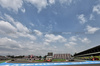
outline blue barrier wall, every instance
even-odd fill
[[[49,66],[62,65],[76,65],[89,64],[100,64],[100,61],[88,61],[84,62],[66,62],[54,63],[8,63],[4,62],[6,63],[1,63],[0,66]]]

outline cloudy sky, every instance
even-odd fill
[[[0,0],[0,55],[9,55],[7,54],[16,55],[27,55],[31,54],[36,55],[44,55],[48,53],[46,52],[63,53],[69,53],[74,54],[75,52],[79,52],[90,48],[95,46],[100,45],[100,0]]]

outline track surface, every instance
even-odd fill
[[[61,66],[100,66],[100,64],[86,64],[84,65],[58,65]],[[55,64],[55,66],[56,66],[56,65]]]
[[[1,63],[0,66],[100,66],[100,61],[86,61],[84,62],[67,62],[53,63]]]

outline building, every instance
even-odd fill
[[[42,59],[37,56],[31,55],[28,56],[25,56],[24,59],[29,60],[40,60]]]
[[[52,60],[54,58],[52,56],[48,56],[47,55],[46,60]]]
[[[53,52],[48,52],[48,53],[45,58],[45,60],[52,60],[53,58]]]
[[[54,57],[52,58],[57,59],[70,59],[71,58],[71,54],[54,54]]]
[[[46,56],[53,56],[53,52],[48,52],[48,55]]]
[[[8,58],[4,56],[0,56],[0,60],[7,60]]]
[[[79,57],[92,56],[100,56],[100,45],[95,47],[94,47],[81,52],[75,54],[74,57]]]

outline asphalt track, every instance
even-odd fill
[[[100,66],[100,61],[87,61],[83,62],[67,62],[53,63],[8,63],[4,62],[6,63],[1,63],[0,66]]]
[[[100,66],[100,64],[86,64],[84,65],[58,65],[61,66]],[[56,66],[56,65],[55,64],[55,66]]]

